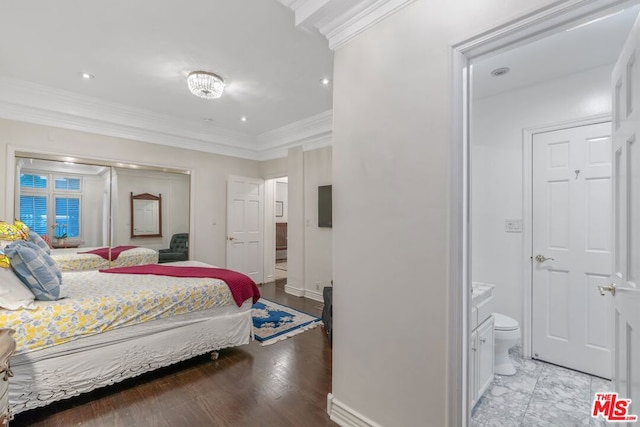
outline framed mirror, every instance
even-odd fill
[[[157,196],[147,193],[135,195],[131,191],[130,195],[131,201],[131,238],[142,237],[162,237],[162,198],[161,193]]]

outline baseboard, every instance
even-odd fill
[[[288,284],[286,284],[284,288],[285,292],[292,295],[300,297],[304,297],[305,292],[304,289],[298,288]]]
[[[327,396],[327,412],[330,417],[330,419],[342,427],[382,427],[381,425],[376,423],[365,417],[361,414],[334,398],[330,392]]]
[[[306,290],[305,292],[304,290],[304,297],[307,298],[311,299],[316,301],[323,302],[324,300],[322,293],[317,291],[310,290]]]

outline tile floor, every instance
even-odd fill
[[[604,421],[590,417],[592,401],[596,392],[613,391],[610,381],[546,363],[520,357],[519,348],[515,347],[510,353],[518,372],[512,376],[504,376],[496,375],[493,382],[473,409],[471,425],[475,427],[511,427],[602,426],[607,425]]]

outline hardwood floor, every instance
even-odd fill
[[[219,360],[212,361],[205,355],[116,384],[90,393],[17,415],[11,423],[11,427],[26,426],[169,426],[173,427],[224,426],[297,426],[321,427],[338,425],[329,420],[326,410],[326,398],[331,389],[332,352],[322,326],[269,346],[262,347],[255,341],[246,346],[220,351]],[[263,297],[317,316],[321,316],[321,303],[285,294],[282,283],[261,286],[261,292]]]

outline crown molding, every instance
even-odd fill
[[[331,145],[332,137],[333,110],[326,111],[307,118],[264,133],[258,136],[258,140],[259,144],[262,149],[259,160],[267,160],[276,158],[287,157],[288,149],[302,145],[304,150],[319,148],[324,146]]]
[[[288,148],[301,145],[330,144],[331,139],[332,111],[327,111],[262,134],[257,137],[216,127],[199,121],[181,119],[123,105],[105,102],[98,99],[6,77],[0,77],[0,118],[141,141],[151,143],[253,160],[261,160],[286,157]]]
[[[295,25],[307,28],[314,28],[328,39],[330,48],[334,50],[344,45],[353,38],[415,0],[287,0],[277,0],[282,4],[291,9],[295,15]]]
[[[140,141],[244,158],[256,159],[259,151],[255,139],[247,135],[219,128],[195,121],[180,119],[93,98],[19,80],[0,77],[0,117],[13,120],[136,140]]]

